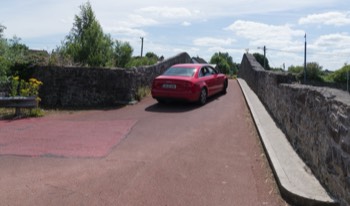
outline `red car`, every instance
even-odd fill
[[[172,66],[166,70],[163,74],[155,78],[153,81],[151,93],[152,93],[152,97],[161,103],[168,100],[183,100],[191,102],[197,102],[203,106],[206,102],[208,97],[221,92],[225,94],[227,89],[228,83],[227,77],[223,74],[219,73],[215,68],[208,64],[178,64]]]

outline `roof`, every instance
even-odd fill
[[[204,59],[197,56],[198,57],[192,57],[192,62],[195,63],[202,63],[207,64],[207,63]]]

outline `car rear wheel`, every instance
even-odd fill
[[[201,105],[202,105],[206,104],[207,98],[207,92],[205,88],[202,88],[199,99],[198,103]]]

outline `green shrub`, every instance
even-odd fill
[[[144,66],[153,65],[157,63],[157,59],[155,58],[141,57],[143,58],[137,57],[136,58],[132,58],[126,65],[126,66],[124,67],[129,68]]]
[[[350,72],[350,65],[346,65],[344,66],[339,70],[335,71],[331,76],[331,78],[332,78],[334,82],[341,83],[347,83],[347,72]]]
[[[35,108],[33,109],[29,109],[28,116],[31,117],[41,117],[45,115],[44,109],[43,111],[41,108]]]

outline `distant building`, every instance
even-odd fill
[[[197,56],[198,57],[192,57],[192,63],[198,63],[203,64],[207,64],[207,62],[203,59]]]
[[[45,50],[37,50],[29,49],[28,54],[28,58],[30,62],[36,65],[47,65],[49,61],[50,57],[50,54]]]

